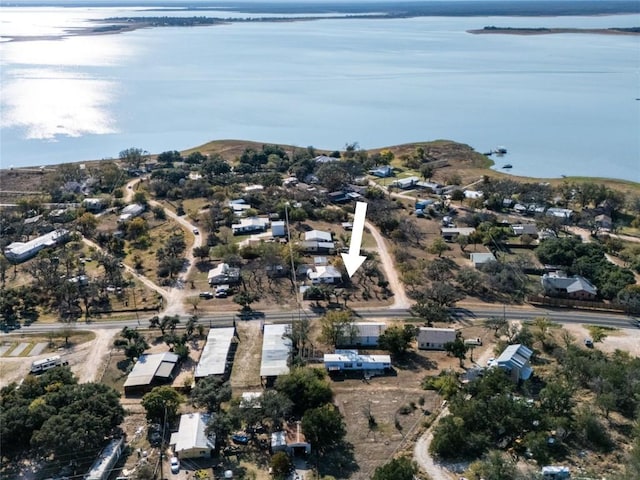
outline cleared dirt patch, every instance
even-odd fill
[[[236,324],[237,333],[239,337],[239,343],[235,355],[232,369],[230,382],[235,394],[240,394],[244,389],[251,388],[262,388],[259,374],[260,368],[262,349],[262,337],[260,326],[260,322],[245,322]]]

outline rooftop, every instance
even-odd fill
[[[156,354],[145,354],[141,355],[128,376],[124,384],[125,387],[148,385],[151,383],[156,375],[162,377],[169,377],[175,365],[179,359],[178,355],[168,352]]]
[[[205,432],[210,416],[207,414],[197,412],[195,413],[185,414],[181,415],[179,427],[178,431],[171,434],[171,439],[170,443],[174,446],[173,449],[176,453],[187,450],[194,449],[215,449],[215,436],[207,437]]]
[[[206,343],[195,371],[195,377],[199,378],[211,375],[225,375],[227,360],[232,341],[235,335],[235,327],[227,327],[225,328],[213,328],[209,331]]]
[[[262,358],[260,372],[260,377],[276,376],[288,374],[290,370],[288,365],[288,361],[292,344],[289,338],[284,337],[284,334],[291,329],[291,324],[264,324]]]

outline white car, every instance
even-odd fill
[[[199,231],[198,228],[195,228],[192,230],[194,235],[199,235]]]
[[[180,466],[180,462],[178,458],[174,456],[170,458],[170,462],[171,472],[175,474],[179,473]]]

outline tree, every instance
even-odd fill
[[[426,180],[430,180],[433,176],[434,170],[433,166],[428,164],[422,164],[420,168],[420,173],[422,177]]]
[[[264,392],[259,401],[264,417],[270,419],[275,428],[281,426],[283,421],[291,412],[293,408],[293,402],[286,396],[280,392],[272,390],[268,390]]]
[[[233,297],[233,301],[238,304],[242,306],[242,311],[250,311],[251,307],[250,305],[260,299],[260,295],[257,293],[244,290],[240,292]]]
[[[287,397],[293,403],[292,414],[301,416],[308,410],[321,406],[333,400],[333,393],[330,386],[325,377],[326,373],[322,370],[314,368],[304,367],[299,367],[291,370],[288,375],[283,375],[278,377],[275,383],[275,389]]]
[[[376,468],[372,480],[413,480],[418,472],[417,464],[407,457],[401,457],[394,459],[382,466]]]
[[[129,167],[134,168],[139,168],[144,159],[144,156],[148,153],[143,150],[139,148],[129,148],[119,152],[119,156],[120,160],[124,161]]]
[[[590,325],[586,328],[589,332],[591,338],[595,343],[602,342],[608,336],[607,329],[603,327],[594,325]]]
[[[395,326],[387,328],[379,337],[378,342],[379,348],[387,350],[394,356],[400,356],[405,354],[415,337],[415,328],[411,325],[405,325],[405,327]]]
[[[481,460],[472,463],[469,468],[468,475],[470,480],[516,480],[518,477],[518,471],[514,462],[503,453],[496,450],[492,450]]]
[[[427,249],[428,253],[434,254],[441,257],[444,252],[450,250],[450,248],[445,241],[445,240],[438,236]]]
[[[534,334],[535,338],[540,341],[543,349],[547,349],[548,347],[547,340],[550,335],[550,329],[554,324],[546,317],[536,317],[533,322],[535,327]]]
[[[231,387],[229,383],[225,382],[221,379],[212,376],[208,376],[197,382],[195,387],[191,393],[191,402],[195,407],[204,408],[209,412],[218,412],[221,403],[231,400]]]
[[[125,326],[120,333],[119,338],[113,341],[116,348],[124,350],[126,357],[132,361],[137,358],[149,347],[143,336],[136,330]]]
[[[85,236],[91,236],[95,231],[98,224],[97,218],[92,213],[86,212],[77,219],[77,225],[80,232]]]
[[[281,451],[275,453],[271,458],[270,462],[271,472],[275,480],[282,480],[286,479],[291,471],[293,465],[291,459],[287,453]]]
[[[494,330],[494,337],[500,337],[499,332],[504,332],[506,328],[510,325],[506,319],[507,318],[494,316],[487,319],[483,322],[483,326],[489,330]]]
[[[203,260],[206,258],[209,258],[210,254],[210,248],[207,244],[202,246],[193,248],[193,255]]]
[[[332,404],[327,404],[320,407],[310,409],[305,412],[302,421],[302,429],[306,437],[308,442],[312,444],[317,451],[322,454],[340,445],[346,434],[346,428],[342,416],[337,408]]]
[[[456,201],[463,202],[466,198],[463,190],[462,190],[458,188],[451,193],[451,199],[452,201]]]
[[[183,396],[170,386],[160,386],[154,388],[143,396],[141,403],[146,412],[146,416],[149,421],[160,423],[164,422],[164,420],[171,421],[177,416],[177,412],[180,405],[184,400]]]
[[[343,339],[349,339],[353,332],[353,320],[350,312],[346,311],[331,311],[322,317],[321,322],[321,326],[320,341],[326,344],[326,345],[335,346]]]
[[[448,342],[444,344],[444,349],[449,353],[455,357],[459,359],[460,367],[464,366],[464,361],[466,358],[466,354],[469,348],[464,342],[460,334],[456,334],[456,339],[452,342]]]

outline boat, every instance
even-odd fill
[[[499,155],[503,155],[507,153],[507,151],[506,147],[500,146],[496,148],[495,153]]]
[[[510,164],[506,164],[501,168],[506,169],[511,169],[512,167],[512,165]]]

